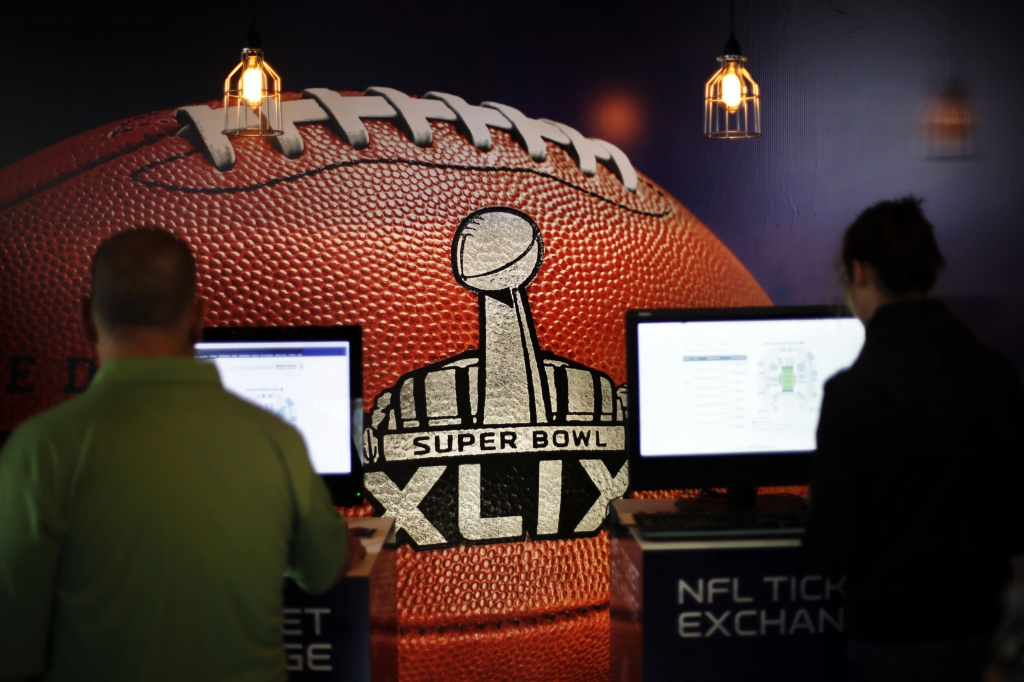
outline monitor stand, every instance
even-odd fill
[[[800,496],[786,493],[765,495],[757,495],[757,486],[731,486],[723,493],[717,490],[703,489],[698,497],[676,499],[676,506],[681,511],[704,512],[760,511],[766,512],[805,509],[808,505],[808,500]]]

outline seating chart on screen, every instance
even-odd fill
[[[808,409],[815,410],[820,402],[820,387],[814,353],[797,346],[776,349],[760,360],[758,368],[760,393],[776,411],[780,409]]]
[[[639,395],[642,414],[640,425],[640,451],[642,456],[662,456],[789,452],[805,452],[815,449],[815,435],[825,381],[854,362],[864,342],[863,325],[855,318],[779,319],[641,323],[637,333]]]
[[[196,357],[214,361],[225,389],[277,416],[297,429],[303,435],[314,469],[321,474],[347,474],[351,472],[351,417],[349,344],[345,341],[202,342],[196,345]]]

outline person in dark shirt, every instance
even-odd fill
[[[826,383],[811,471],[811,504],[804,546],[813,564],[831,575],[847,575],[846,629],[849,637],[849,671],[851,680],[981,680],[990,635],[1000,620],[1000,597],[1012,576],[1011,556],[1024,550],[1020,506],[1021,462],[1024,457],[1024,402],[1020,378],[1006,357],[982,345],[943,303],[926,297],[944,263],[931,227],[914,197],[881,203],[864,211],[845,233],[839,271],[850,307],[866,326],[865,346],[853,366]]]

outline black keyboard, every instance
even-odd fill
[[[633,514],[634,521],[644,540],[674,540],[728,538],[798,538],[802,536],[806,525],[806,509],[764,511],[691,511],[647,513],[643,512]]]

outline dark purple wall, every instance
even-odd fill
[[[763,92],[763,138],[754,141],[712,142],[701,137],[703,81],[712,73],[728,32],[728,2],[618,3],[553,2],[549,0],[363,3],[343,2],[259,2],[255,12],[268,57],[290,91],[317,86],[358,90],[382,84],[413,93],[442,89],[475,103],[489,98],[516,106],[531,116],[560,119],[587,134],[618,138],[637,166],[682,201],[740,257],[778,304],[835,301],[842,297],[831,270],[842,231],[861,209],[878,200],[913,193],[923,198],[950,264],[937,289],[982,337],[1024,363],[1024,86],[1016,53],[1024,35],[1024,3],[1007,0],[865,0],[859,1],[737,0],[737,34]],[[224,77],[235,62],[248,21],[248,3],[182,1],[147,5],[79,3],[70,10],[37,3],[7,10],[0,31],[0,62],[5,74],[5,104],[0,109],[0,167],[81,130],[144,111],[218,98]],[[921,123],[926,107],[951,78],[964,83],[979,118],[973,157],[941,161],[927,157]]]

